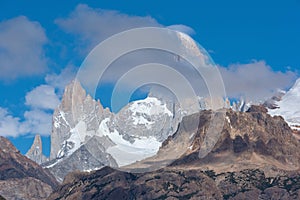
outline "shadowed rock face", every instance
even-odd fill
[[[74,173],[66,177],[63,185],[54,193],[48,199],[164,199],[171,197],[181,199],[189,199],[193,197],[195,199],[205,199],[209,198],[214,199],[221,199],[221,194],[218,190],[213,180],[200,171],[194,170],[189,171],[161,170],[155,172],[140,174],[135,174],[117,171],[107,167],[106,167],[101,170],[90,173],[91,174]],[[75,188],[72,190],[69,188]]]
[[[20,154],[20,153],[5,137],[0,137],[0,193],[4,198],[11,199],[42,199],[47,197],[58,184],[53,176],[46,170],[45,170],[36,163],[32,161],[28,158]]]
[[[213,171],[204,171],[192,169],[174,169],[169,168],[148,173],[144,173],[138,174],[122,172],[107,167],[90,173],[72,173],[67,176],[62,186],[57,189],[48,199],[142,199],[220,199],[300,199],[300,173],[289,173],[275,177],[266,177],[263,171],[256,169],[252,169],[233,172],[216,173]]]
[[[104,143],[105,141],[98,137],[94,136],[84,145],[83,145],[71,155],[65,159],[61,160],[53,160],[58,163],[49,169],[51,173],[55,176],[58,181],[62,182],[64,180],[60,177],[65,177],[69,173],[73,171],[89,171],[99,169],[104,166],[108,166],[109,165],[113,167],[117,167],[117,164],[111,156],[104,151]]]

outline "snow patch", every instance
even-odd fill
[[[130,105],[129,109],[132,113],[133,124],[136,125],[145,125],[149,130],[151,127],[151,125],[156,124],[154,123],[156,122],[151,120],[151,116],[157,115],[166,114],[171,117],[173,117],[173,113],[167,108],[167,105],[158,99],[154,97],[147,97],[146,99],[142,100],[135,101]]]
[[[108,127],[107,124],[110,120],[109,118],[105,118],[101,123],[99,127],[100,132],[105,136],[109,137],[115,144],[115,146],[110,147],[107,149],[107,153],[111,154],[116,161],[119,167],[124,166],[146,158],[155,155],[159,149],[160,145],[162,144],[155,139],[157,138],[151,137],[145,137],[135,138],[135,141],[132,143],[126,140],[124,140],[117,130],[110,132]]]
[[[295,129],[300,130],[299,125],[300,127],[300,79],[298,79],[295,85],[283,96],[281,101],[277,102],[278,108],[276,109],[269,109],[268,112],[271,116],[279,115],[283,117],[292,129]]]

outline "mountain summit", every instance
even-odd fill
[[[36,135],[34,139],[34,141],[31,147],[25,155],[32,160],[39,164],[43,163],[47,161],[48,161],[47,157],[43,155],[42,148],[42,141],[40,135]]]
[[[97,101],[87,94],[78,81],[74,79],[66,88],[63,97],[62,102],[55,111],[53,117],[53,127],[51,135],[51,150],[50,161],[42,165],[48,168],[56,177],[61,182],[66,174],[74,170],[87,171],[98,169],[104,166],[120,167],[138,161],[156,154],[163,141],[176,131],[177,125],[180,120],[171,108],[174,107],[159,99],[154,97],[150,97],[130,103],[117,113],[110,112],[108,108],[104,109],[99,100]]]

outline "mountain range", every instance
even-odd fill
[[[300,199],[299,173],[300,157],[297,152],[300,146],[297,136],[300,122],[299,106],[300,88],[300,78],[288,92],[281,91],[262,105],[252,105],[244,101],[231,105],[228,100],[224,100],[224,107],[217,110],[211,110],[207,100],[199,98],[200,111],[188,112],[180,110],[177,103],[150,95],[145,99],[131,102],[117,113],[112,113],[89,95],[75,79],[65,89],[62,101],[53,114],[50,158],[46,158],[42,153],[41,138],[37,135],[25,158],[4,138],[0,139],[1,145],[0,153],[2,161],[0,166],[1,183],[9,187],[0,187],[0,195],[9,199],[26,199],[28,194],[31,199],[43,199],[50,195],[49,199],[208,199],[281,199]],[[19,188],[15,195],[11,195],[14,183]],[[36,189],[29,195],[30,185]],[[29,181],[33,184],[23,184]]]
[[[219,113],[212,111],[201,111],[195,114],[184,117],[180,123],[177,131],[164,142],[156,155],[128,166],[121,171],[107,167],[91,172],[74,172],[67,175],[62,184],[48,199],[300,199],[300,157],[298,153],[300,142],[294,138],[292,131],[282,117],[271,117],[265,108],[260,106],[252,106],[248,112],[235,112],[231,110],[226,110],[226,121],[216,144],[210,153],[203,157],[199,157],[199,151],[203,145],[203,142],[210,124],[211,115]],[[155,169],[145,172],[140,172],[135,169],[150,168],[153,163],[168,162],[170,153],[176,153],[177,149],[186,149],[185,153],[162,169]],[[190,140],[192,134],[196,135]]]
[[[122,167],[155,155],[158,151],[164,141],[176,131],[183,116],[190,115],[200,110],[189,111],[185,110],[181,110],[178,103],[170,100],[165,100],[159,97],[155,97],[153,93],[145,99],[131,102],[117,113],[110,112],[108,108],[104,109],[100,102],[93,99],[82,87],[79,81],[74,80],[66,87],[61,103],[55,111],[53,117],[53,126],[51,136],[51,146],[50,161],[42,163],[42,166],[49,169],[55,176],[58,181],[62,182],[64,177],[70,172],[75,170],[88,171],[98,169],[104,166],[118,167]],[[199,108],[202,110],[211,108],[210,101],[204,98],[199,98]],[[246,110],[250,106],[242,100],[240,103],[232,105],[234,110]],[[182,152],[178,152],[178,156],[182,154],[186,151],[182,148]],[[44,159],[42,154],[40,154],[40,160]],[[40,145],[35,143],[32,145],[37,147]],[[34,160],[38,160],[29,155],[27,155]],[[223,104],[229,107],[224,100]]]

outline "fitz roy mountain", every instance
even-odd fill
[[[300,146],[300,141],[295,138],[293,129],[298,127],[284,121],[293,118],[297,119],[297,115],[289,114],[290,118],[278,114],[270,115],[272,108],[278,112],[285,109],[295,113],[300,103],[295,100],[299,90],[299,81],[286,93],[280,93],[262,106],[255,106],[243,101],[231,107],[227,99],[223,108],[212,110],[203,98],[199,98],[199,104],[203,105],[200,110],[190,113],[179,111],[178,106],[154,96],[150,96],[143,100],[131,102],[115,115],[86,93],[77,80],[66,87],[62,102],[55,111],[53,117],[53,129],[51,135],[51,151],[50,160],[41,164],[46,171],[50,171],[61,184],[52,193],[47,199],[300,199],[300,157],[298,153]],[[41,161],[40,140],[36,139],[33,146],[27,155],[37,161]],[[224,119],[222,123],[211,123],[214,117]],[[218,135],[210,134],[212,130],[220,130]],[[165,167],[161,169],[155,166],[165,162]],[[290,102],[288,106],[280,102]]]
[[[164,100],[153,95],[149,96],[145,99],[132,102],[115,114],[110,112],[108,108],[104,109],[100,102],[93,99],[82,87],[78,80],[74,80],[66,87],[61,103],[55,111],[53,115],[53,126],[51,136],[51,150],[49,162],[42,153],[42,146],[38,137],[35,139],[34,143],[26,156],[39,163],[44,167],[49,169],[60,183],[69,172],[76,170],[83,171],[91,171],[106,166],[117,167],[121,167],[135,163],[151,156],[155,156],[166,139],[177,131],[178,125],[183,116],[192,114],[198,111],[190,112],[180,111],[178,104],[171,101]],[[235,111],[246,111],[251,105],[245,101],[241,101],[232,105],[226,100],[223,107],[230,108]],[[200,109],[205,110],[211,107],[206,99],[199,98]],[[295,85],[286,95],[295,93],[299,80]],[[183,149],[178,156],[185,152]]]
[[[53,117],[51,139],[51,152],[49,161],[42,155],[40,139],[36,138],[33,145],[26,155],[28,157],[50,170],[60,182],[61,182],[66,175],[74,170],[87,171],[98,169],[104,166],[118,167],[122,167],[155,155],[158,151],[164,141],[176,131],[183,116],[195,113],[199,110],[189,111],[184,111],[179,109],[178,103],[168,100],[150,95],[145,99],[132,102],[115,114],[104,108],[99,101],[94,100],[82,87],[78,81],[74,80],[66,87],[61,103],[55,111]],[[199,105],[200,109],[208,109],[212,107],[207,99],[203,98],[199,98]],[[235,110],[241,110],[243,111],[250,106],[243,101],[231,107]],[[227,101],[227,107],[230,106]]]
[[[50,161],[42,164],[51,171],[60,182],[66,174],[74,170],[87,171],[98,169],[104,166],[121,167],[154,155],[156,154],[163,141],[175,132],[180,119],[177,114],[173,109],[173,105],[168,104],[157,98],[151,97],[130,103],[116,114],[112,113],[107,109],[103,108],[99,101],[94,100],[91,96],[87,94],[78,81],[74,80],[71,84],[66,87],[62,102],[55,111],[53,117],[53,127],[51,135],[51,148]]]

